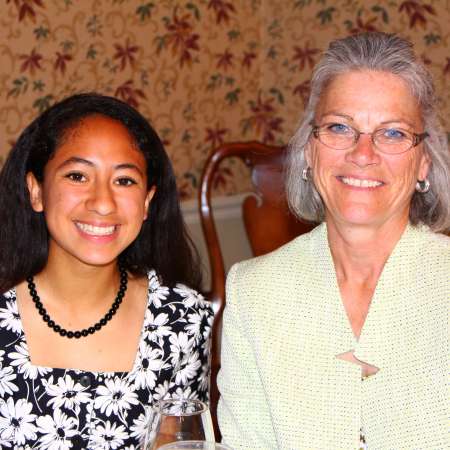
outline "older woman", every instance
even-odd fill
[[[311,232],[268,255],[235,265],[228,276],[227,305],[224,316],[222,368],[218,379],[222,397],[219,407],[219,420],[224,441],[236,449],[388,449],[448,449],[448,382],[449,352],[448,305],[450,297],[450,238],[438,233],[450,229],[450,157],[444,133],[439,129],[431,78],[414,55],[410,43],[396,36],[371,32],[333,41],[314,72],[310,100],[303,120],[292,142],[287,188],[290,205],[300,219],[323,222]]]

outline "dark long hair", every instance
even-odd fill
[[[22,281],[28,276],[38,274],[47,263],[49,237],[44,214],[35,212],[31,207],[25,174],[32,172],[38,181],[42,182],[46,165],[66,137],[67,133],[84,118],[97,114],[113,119],[123,124],[135,141],[146,160],[148,187],[156,186],[156,192],[150,204],[149,217],[144,223],[136,240],[118,256],[126,269],[137,275],[145,275],[149,269],[155,269],[166,285],[172,286],[179,282],[195,288],[200,288],[201,279],[198,254],[186,232],[180,209],[175,177],[170,161],[158,136],[146,119],[135,109],[118,99],[93,93],[74,95],[52,106],[33,121],[22,133],[10,153],[0,174],[0,292],[4,292]]]

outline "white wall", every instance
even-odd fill
[[[227,272],[234,263],[252,257],[252,255],[242,219],[242,200],[249,194],[242,194],[238,195],[225,197],[216,197],[212,199],[212,207],[224,259],[225,269]],[[209,290],[210,284],[210,279],[209,260],[201,226],[197,200],[189,200],[182,203],[181,207],[186,225],[191,236],[199,251],[204,269],[204,288]]]

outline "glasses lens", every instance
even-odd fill
[[[373,140],[376,146],[381,152],[389,154],[396,154],[405,152],[409,150],[413,146],[414,142],[414,136],[410,131],[394,128],[387,129],[382,129],[378,130],[373,133]]]
[[[351,128],[341,129],[332,128],[328,127],[318,128],[316,134],[319,141],[326,146],[333,149],[340,150],[344,150],[350,148],[355,142],[355,132]]]

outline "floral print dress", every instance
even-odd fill
[[[177,396],[207,400],[209,383],[209,345],[213,314],[209,304],[195,291],[183,285],[169,288],[162,285],[154,271],[148,274],[148,302],[138,350],[133,368],[130,372],[93,372],[36,366],[31,363],[28,348],[17,305],[14,288],[0,296],[0,448],[56,450],[74,449],[105,450],[114,449],[129,450],[138,449],[144,436],[152,405],[159,399]]]

